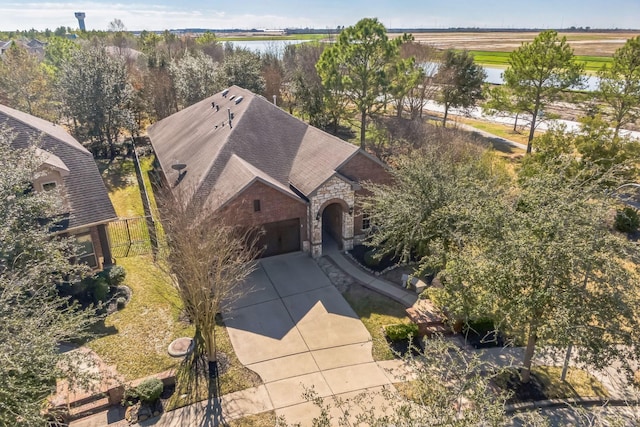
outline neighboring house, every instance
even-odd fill
[[[14,43],[23,48],[27,50],[28,52],[37,56],[41,59],[44,58],[45,50],[47,43],[34,39],[29,40],[25,39],[17,39],[19,40],[0,41],[0,56],[4,54],[11,46]]]
[[[81,248],[80,261],[86,263],[95,269],[100,269],[113,263],[108,238],[107,228],[109,222],[117,218],[103,181],[91,153],[61,127],[37,117],[0,105],[0,127],[8,127],[15,136],[12,145],[17,148],[24,148],[34,141],[38,143],[37,155],[42,162],[40,169],[41,174],[32,182],[34,191],[48,191],[57,188],[61,193],[60,209],[61,219],[51,231],[62,236],[73,235]]]
[[[7,50],[11,47],[12,41],[0,41],[0,56],[2,56],[5,52]]]
[[[356,197],[364,192],[360,185],[362,181],[387,182],[391,179],[383,163],[357,147],[307,124],[248,90],[233,86],[156,123],[149,128],[148,133],[166,183],[176,191],[186,191],[188,199],[203,202],[225,214],[228,219],[241,226],[259,226],[264,229],[263,244],[266,248],[264,256],[302,250],[317,258],[323,254],[323,240],[334,239],[343,250],[350,249],[363,238],[369,225],[356,203]]]

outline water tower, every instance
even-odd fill
[[[85,22],[84,23],[85,16],[86,16],[84,12],[75,12],[75,17],[77,18],[80,30],[82,31],[86,31]]]

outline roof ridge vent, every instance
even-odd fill
[[[223,90],[221,94],[222,94],[223,97],[226,97],[229,92],[229,89],[224,89],[226,90]]]
[[[243,99],[243,96],[238,96],[235,101],[235,104],[239,104]]]
[[[235,97],[235,95],[232,95],[229,99],[229,100],[233,100]]]

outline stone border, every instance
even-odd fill
[[[343,254],[354,262],[357,266],[365,271],[370,274],[371,274],[375,276],[380,276],[399,267],[403,266],[403,264],[395,264],[379,272],[374,271],[363,265],[354,257],[347,251],[344,251]]]
[[[505,405],[505,412],[508,414],[530,411],[536,409],[540,409],[563,408],[577,406],[585,407],[600,406],[636,406],[640,405],[640,401],[638,400],[610,399],[604,398],[572,398],[568,399],[555,399],[529,402],[525,402]]]

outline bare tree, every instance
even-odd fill
[[[216,378],[218,367],[215,328],[217,315],[228,308],[230,304],[246,292],[245,280],[254,268],[254,260],[257,255],[256,242],[258,235],[254,230],[244,230],[229,224],[221,214],[207,205],[195,201],[187,202],[186,192],[172,193],[167,189],[159,197],[160,214],[166,231],[168,250],[164,260],[183,304],[186,313],[195,326],[194,343],[194,350],[189,360],[194,373],[204,372],[204,361],[210,379]]]
[[[410,113],[411,119],[422,118],[423,109],[429,99],[434,99],[437,92],[437,86],[435,79],[440,63],[440,56],[436,48],[432,46],[415,42],[409,42],[400,45],[400,54],[402,58],[408,58],[413,57],[415,60],[415,66],[421,70],[420,77],[414,86],[410,88],[404,101],[406,107]]]

